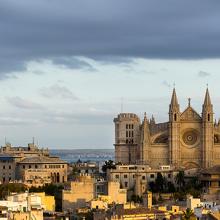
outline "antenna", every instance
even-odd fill
[[[34,146],[35,139],[33,136],[33,144]]]

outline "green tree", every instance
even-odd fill
[[[168,192],[170,193],[174,193],[176,190],[174,184],[172,182],[168,182],[167,187]]]
[[[157,176],[155,182],[156,188],[158,193],[159,192],[163,192],[164,189],[165,181],[161,173],[159,172],[158,174],[157,172]]]
[[[24,184],[18,183],[7,183],[5,184],[1,184],[0,187],[0,198],[4,198],[12,192],[18,192],[16,193],[24,192],[28,189],[27,188]]]
[[[185,185],[185,175],[184,171],[180,170],[176,176],[175,177],[175,181],[178,186],[179,190],[180,190],[181,188],[182,190]]]
[[[193,211],[191,209],[187,208],[186,211],[183,212],[183,219],[185,220],[189,220],[193,215]]]

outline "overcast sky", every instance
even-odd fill
[[[104,1],[100,0],[62,0],[40,0],[36,1],[24,0],[0,0],[0,132],[0,144],[3,145],[5,138],[14,145],[26,145],[34,136],[41,146],[53,148],[113,148],[114,136],[113,118],[120,112],[122,103],[124,112],[134,112],[142,118],[145,111],[150,118],[153,113],[157,122],[166,121],[172,88],[175,81],[178,97],[183,111],[187,104],[187,98],[192,97],[191,105],[200,113],[207,83],[208,83],[216,118],[220,117],[220,4],[220,0],[187,0],[183,1],[171,0],[119,0]]]

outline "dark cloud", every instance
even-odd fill
[[[211,75],[210,73],[203,71],[199,71],[198,74],[198,76],[204,78],[202,77],[207,77]]]
[[[92,65],[85,61],[79,58],[75,57],[56,57],[52,59],[53,64],[58,65],[62,67],[68,68],[71,69],[82,69],[92,72],[90,71],[94,72],[92,71],[97,71]]]
[[[142,0],[138,1],[128,0],[117,1],[117,0],[108,1],[96,0],[92,1],[70,0],[60,1],[40,0],[36,1],[20,0],[19,2],[15,0],[1,1],[0,14],[0,73],[3,74],[13,71],[19,71],[24,70],[26,63],[31,60],[42,59],[54,59],[54,62],[60,64],[70,67],[76,67],[80,68],[82,63],[69,62],[68,57],[77,56],[85,56],[104,61],[125,59],[123,57],[137,57],[167,59],[185,59],[220,58],[220,46],[219,42],[220,34],[219,24],[220,20],[220,1],[215,0],[211,2],[206,0],[202,1],[196,0],[192,1],[188,0],[184,1],[168,0]]]

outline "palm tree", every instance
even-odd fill
[[[193,215],[193,211],[191,209],[187,208],[186,211],[183,211],[183,219],[185,220],[189,220]]]
[[[110,160],[106,161],[105,160],[105,164],[102,166],[102,170],[105,174],[107,170],[108,169],[116,169],[116,165],[115,165],[114,161]]]

